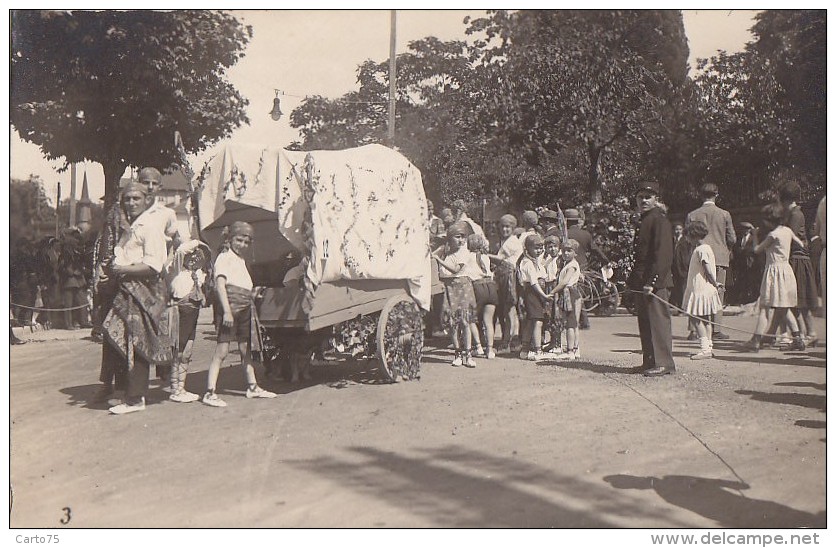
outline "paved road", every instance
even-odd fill
[[[674,347],[679,369],[675,376],[647,380],[636,373],[640,360],[635,318],[629,317],[593,318],[593,330],[582,332],[583,363],[540,365],[506,357],[478,361],[477,369],[453,368],[444,340],[430,341],[420,381],[380,385],[371,362],[313,367],[314,381],[306,384],[263,383],[281,394],[277,400],[246,400],[242,372],[233,366],[222,370],[220,385],[229,406],[223,409],[164,401],[166,393],[154,387],[146,412],[117,417],[87,400],[96,391],[100,348],[77,331],[30,334],[31,343],[10,348],[12,527],[784,527],[825,526],[826,375],[824,347],[801,353],[740,353],[733,346],[748,337],[717,345],[718,360],[691,362],[687,357],[697,346],[678,336]],[[213,344],[207,315],[201,318],[194,369],[186,384],[191,391],[202,392]],[[726,318],[732,327],[750,328],[753,317]],[[685,319],[674,318],[675,334],[684,335]],[[71,508],[71,521],[63,526],[64,509]]]

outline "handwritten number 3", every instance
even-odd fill
[[[64,524],[68,524],[70,522],[71,518],[71,510],[69,507],[65,507],[61,510],[64,512],[64,516],[65,517],[61,518],[60,523]]]

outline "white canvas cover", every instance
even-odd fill
[[[428,310],[430,302],[431,269],[426,201],[420,172],[402,154],[381,145],[369,145],[347,150],[302,152],[248,145],[227,145],[204,166],[199,179],[199,211],[201,230],[209,225],[225,211],[225,202],[229,200],[275,212],[278,231],[302,253],[305,285],[311,289],[324,282],[346,279],[408,279],[412,296],[421,307]]]

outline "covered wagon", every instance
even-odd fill
[[[326,341],[340,352],[377,357],[388,379],[415,378],[419,372],[423,342],[423,314],[429,310],[432,292],[440,291],[430,257],[427,205],[420,172],[401,154],[379,144],[344,150],[303,152],[247,145],[227,145],[204,166],[198,178],[198,219],[202,237],[217,252],[223,239],[223,229],[236,220],[248,221],[256,230],[248,258],[254,284],[262,289],[255,303],[257,335],[253,340],[254,350],[280,349],[284,354],[308,355]]]

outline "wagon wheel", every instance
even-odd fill
[[[413,299],[406,295],[402,294],[389,299],[380,314],[378,323],[376,340],[377,344],[377,354],[383,371],[389,379],[396,382],[401,378],[408,380],[420,377],[419,373],[424,339],[423,324],[423,315],[420,309]]]
[[[588,312],[592,311],[600,305],[600,296],[596,285],[591,277],[587,276],[578,283],[578,288],[583,301],[582,307]]]

